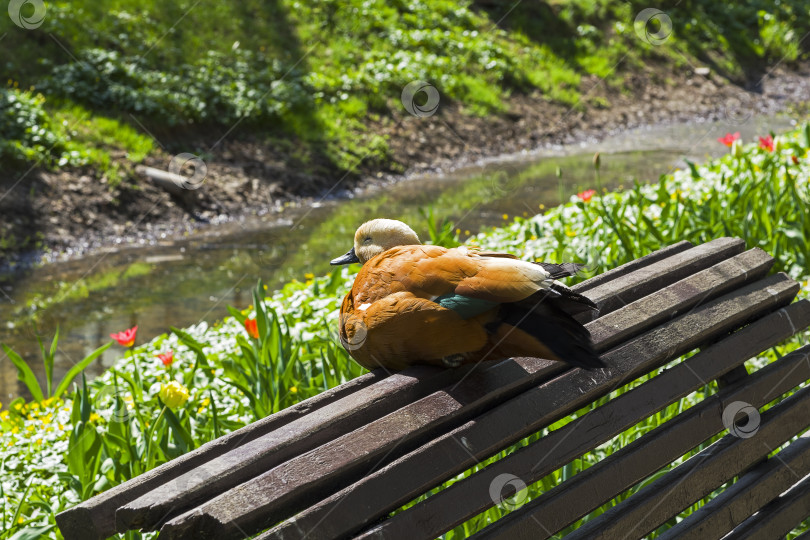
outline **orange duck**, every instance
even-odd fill
[[[510,254],[481,251],[463,247],[449,249],[432,245],[422,245],[414,231],[403,222],[387,219],[376,219],[359,226],[354,238],[354,247],[346,254],[331,261],[332,266],[358,262],[363,265],[340,309],[340,340],[353,358],[367,369],[383,368],[398,370],[413,364],[429,364],[452,367],[468,363],[517,357],[536,357],[562,361],[588,370],[604,366],[593,349],[589,332],[571,316],[598,308],[591,300],[572,291],[555,279],[575,274],[582,266],[572,263],[554,264],[525,262]]]

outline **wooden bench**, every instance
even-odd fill
[[[517,488],[537,481],[715,379],[719,390],[611,455],[515,509],[476,534],[475,538],[548,538],[725,431],[731,432],[570,534],[566,538],[641,538],[713,492],[714,499],[664,533],[663,538],[782,537],[810,514],[810,437],[801,436],[768,459],[769,454],[810,427],[810,388],[780,398],[810,378],[810,345],[749,374],[742,363],[810,326],[810,301],[793,301],[800,286],[784,274],[767,275],[774,261],[760,249],[747,250],[740,239],[723,238],[698,246],[682,242],[584,282],[574,288],[600,304],[600,316],[587,324],[607,368],[591,372],[536,358],[520,358],[452,370],[420,366],[395,374],[372,372],[223,437],[59,514],[56,519],[66,539],[101,538],[131,529],[161,530],[160,538],[242,538],[262,532],[261,539],[324,539],[341,538],[432,539],[499,503]],[[592,404],[591,411],[393,516],[395,510],[522,439]],[[633,389],[607,400],[613,391],[647,374],[655,375]],[[658,369],[698,348],[699,352],[665,370]],[[782,399],[758,417],[755,410]]]

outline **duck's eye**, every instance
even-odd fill
[[[370,244],[372,243],[372,239],[371,237],[367,237],[363,240],[363,244],[366,245]]]

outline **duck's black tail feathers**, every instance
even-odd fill
[[[562,360],[575,366],[587,369],[597,369],[605,366],[593,347],[590,334],[584,326],[572,317],[577,314],[598,309],[595,303],[586,297],[573,291],[559,283],[553,283],[550,288],[539,292],[520,302],[502,305],[501,315],[503,322],[519,328],[533,336],[540,341]]]
[[[549,273],[552,279],[557,279],[572,276],[578,273],[585,265],[577,263],[562,263],[558,264],[541,262],[537,262],[536,264],[542,267],[545,271]]]

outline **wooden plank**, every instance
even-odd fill
[[[569,525],[627,489],[632,487],[723,429],[722,411],[726,404],[736,401],[743,401],[759,407],[810,378],[809,347],[805,347],[760,370],[746,379],[699,403],[593,466],[547,492],[478,533],[475,538],[501,539],[545,538]],[[542,530],[536,523],[542,523]]]
[[[706,496],[770,452],[810,426],[810,388],[804,388],[762,414],[759,429],[752,437],[744,438],[729,434],[659,478],[616,506],[590,521],[566,537],[570,540],[598,540],[640,538],[654,530],[694,502]],[[796,520],[792,520],[784,532],[788,532],[806,516],[806,512]],[[771,538],[782,537],[773,530],[774,523],[770,520],[768,530]],[[774,512],[774,520],[783,523],[787,521],[784,516],[777,517]],[[805,364],[810,357],[810,348],[805,353]]]
[[[117,508],[166,483],[239,446],[262,436],[384,379],[388,374],[380,371],[366,374],[251,424],[208,443],[190,452],[111,489],[58,514],[55,519],[65,538],[83,540],[107,538],[116,532],[114,515]],[[429,373],[420,367],[402,376],[422,377]]]
[[[768,503],[790,488],[799,480],[810,473],[810,434],[806,434],[772,457],[746,473],[736,482],[696,511],[658,537],[662,540],[705,540],[721,538]]]
[[[747,359],[775,345],[810,324],[810,301],[801,301],[768,315],[643,384],[529,445],[498,461],[374,527],[359,537],[393,539],[434,538],[495,505],[489,491],[496,478],[504,474],[516,476],[528,485],[538,480],[699,387],[740,365]],[[434,486],[440,473],[458,474],[460,467],[471,466],[492,454],[487,435],[505,436],[499,429],[505,420],[494,411],[474,421],[475,425],[468,426],[432,443],[435,448],[421,449],[278,526],[263,538],[292,538],[302,531],[311,532],[311,540],[342,537],[380,518]],[[361,517],[333,511],[338,508],[364,508]],[[391,493],[390,485],[398,486],[397,493]],[[424,462],[431,463],[430,468],[420,464]],[[463,439],[464,448],[457,442]]]
[[[710,242],[697,246],[636,270],[629,274],[623,275],[588,290],[586,295],[599,306],[601,316],[648,295],[663,287],[740,253],[744,250],[744,242],[737,238],[720,238]]]
[[[573,286],[572,288],[581,294],[586,291],[633,272],[639,269],[692,248],[694,245],[687,241],[682,241],[653,252],[620,266],[609,270]]]
[[[161,531],[161,538],[242,538],[248,531],[257,532],[288,516],[290,511],[319,498],[317,494],[336,489],[342,482],[356,480],[386,460],[394,459],[431,439],[447,426],[463,422],[486,406],[506,400],[563,368],[559,363],[540,359],[524,358],[504,362],[476,372],[465,379],[463,384],[437,392],[408,405],[393,413],[343,435],[305,454],[298,456],[248,480],[164,525]],[[149,508],[145,522],[147,527],[163,525],[160,520],[173,508],[158,503]],[[131,506],[117,511],[143,513],[137,502]]]
[[[623,308],[604,315],[587,325],[594,342],[600,344],[600,350],[606,350],[640,333],[646,328],[662,323],[700,304],[736,288],[741,285],[764,276],[773,265],[773,259],[761,249],[752,249],[685,278],[667,287],[660,289],[645,297],[629,304]],[[638,318],[639,313],[647,314],[645,318]]]
[[[752,540],[781,539],[789,532],[810,516],[810,477],[805,476],[802,480],[795,485],[787,492],[771,503],[767,505],[759,512],[747,520],[723,539],[732,540],[747,539]],[[807,536],[806,532],[803,537]]]
[[[498,403],[486,396],[482,397],[480,388],[467,389],[464,384],[444,392],[440,392],[411,405],[386,418],[347,435],[245,483],[183,515],[168,522],[160,532],[167,538],[214,537],[221,538],[259,531],[319,500],[324,492],[340,488],[371,472],[369,454],[375,451],[379,456],[392,444],[402,447],[411,430],[418,437],[427,422],[436,422],[434,435],[452,428],[467,416],[458,412],[467,410],[458,396],[467,393],[476,398],[469,410],[485,402],[491,407]],[[553,398],[560,400],[562,408],[579,406],[607,392],[622,380],[628,380],[689,350],[709,336],[724,334],[740,324],[790,301],[797,291],[797,284],[783,275],[776,275],[757,282],[707,304],[604,355],[609,368],[592,372],[572,370],[554,380],[566,379],[566,383],[557,383]],[[529,422],[525,410],[549,411],[544,407],[515,410],[511,417],[524,426]],[[395,422],[413,424],[407,431],[397,430],[386,423],[396,418]],[[490,443],[503,445],[509,442],[498,439]],[[355,442],[361,432],[364,437],[360,445]],[[577,385],[568,384],[575,375]]]
[[[156,497],[167,507],[181,508],[220,493],[222,482],[230,482],[229,486],[240,483],[261,473],[293,456],[299,455],[341,435],[347,430],[355,429],[400,408],[409,403],[457,381],[467,373],[474,371],[477,367],[449,370],[427,366],[418,366],[387,377],[375,376],[374,384],[366,385],[318,408],[251,439],[245,439],[223,452],[172,478],[167,478],[149,491],[118,506],[124,507],[137,501],[151,501]],[[121,532],[130,528],[142,526],[137,515],[116,511],[116,529]]]
[[[206,499],[206,494],[217,493],[248,479],[253,476],[246,474],[239,476],[240,468],[235,466],[225,468],[219,467],[215,462],[210,468],[212,472],[201,474],[197,471],[191,471],[185,475],[177,478],[178,482],[169,485],[156,488],[145,500],[139,501],[139,506],[148,507],[154,506],[149,498],[159,502],[167,508],[174,508],[178,510],[193,506],[197,501]],[[143,526],[136,513],[122,512],[119,532],[134,526]],[[711,257],[715,257],[717,253],[727,253],[729,244],[722,242],[708,251]],[[252,466],[256,456],[247,456],[243,454],[233,462]],[[659,284],[672,283],[675,279],[663,274],[657,277]],[[646,279],[646,275],[638,277],[624,276],[625,283],[635,283],[634,279]],[[262,462],[261,470],[266,470],[278,461],[268,463]],[[221,471],[230,478],[226,483],[217,471]],[[758,271],[756,267],[750,267],[751,275],[755,276]],[[265,453],[269,450],[265,448],[260,452]],[[178,491],[181,485],[185,492]],[[706,249],[699,252],[705,255]],[[234,451],[241,453],[241,448]],[[677,263],[672,267],[680,267]],[[345,432],[346,426],[341,426]],[[212,474],[217,478],[212,478]]]

